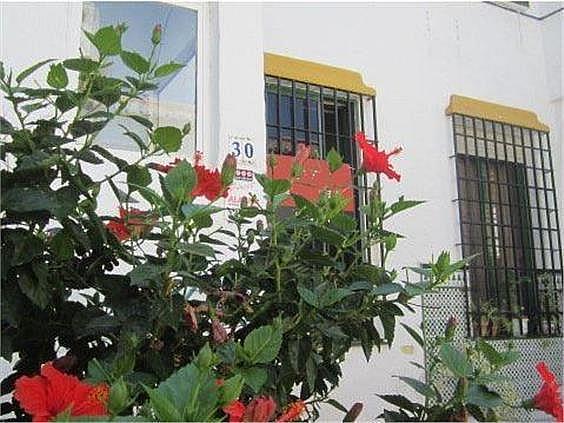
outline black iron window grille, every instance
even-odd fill
[[[549,136],[547,132],[454,113],[452,117],[458,192],[459,215],[461,230],[461,246],[464,257],[476,256],[471,262],[465,276],[466,284],[470,294],[470,317],[474,336],[489,337],[523,337],[560,336],[562,332],[562,254],[556,195]]]
[[[376,120],[375,97],[318,85],[266,75],[265,80],[265,93],[267,140],[267,150],[268,154],[295,155],[300,142],[310,147],[316,158],[324,159],[329,151],[333,148],[343,156],[343,161],[351,166],[354,173],[360,165],[361,156],[353,135],[359,131],[365,132],[369,138],[376,139]],[[368,202],[365,178],[356,178],[353,182],[358,189],[354,189],[355,215],[362,229],[365,224],[360,207]]]

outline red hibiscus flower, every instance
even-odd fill
[[[355,136],[355,141],[358,142],[363,154],[363,158],[364,160],[362,166],[368,172],[383,173],[390,179],[396,179],[399,183],[401,175],[394,171],[392,166],[389,162],[390,156],[395,155],[401,152],[402,148],[397,148],[388,153],[378,150],[377,147],[367,141],[364,133],[358,132]]]
[[[557,422],[564,422],[564,404],[563,404],[560,390],[560,386],[557,382],[555,375],[550,371],[546,363],[541,362],[537,364],[536,368],[543,381],[543,383],[539,391],[533,399],[534,407],[545,412],[555,417]]]
[[[31,377],[23,376],[16,381],[14,396],[19,402],[22,408],[33,417],[33,421],[49,421],[62,412],[70,412],[70,416],[104,416],[108,414],[107,407],[109,392],[108,386],[104,384],[96,385],[91,385],[80,381],[77,377],[65,374],[56,369],[50,361],[42,366],[40,375]]]
[[[227,406],[222,409],[227,414],[229,418],[229,422],[242,422],[246,407],[241,401],[238,400],[231,403]]]
[[[247,406],[243,418],[245,422],[268,422],[272,417],[276,409],[277,405],[273,398],[269,396],[261,396],[254,398]]]
[[[148,211],[144,211],[134,208],[129,209],[129,211],[120,207],[119,213],[120,217],[114,219],[106,224],[107,229],[121,241],[127,240],[131,238],[137,239],[138,238],[151,229],[155,222],[155,218]]]
[[[300,416],[306,409],[305,403],[301,399],[288,406],[286,410],[276,421],[281,423],[284,422],[290,422],[294,421],[300,417]]]
[[[227,197],[227,191],[223,186],[220,173],[217,169],[209,169],[202,165],[196,164],[194,167],[197,177],[197,183],[191,193],[193,197],[203,196],[210,201],[213,201],[220,197]]]

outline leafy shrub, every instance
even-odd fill
[[[156,89],[160,79],[178,70],[181,65],[156,63],[161,28],[157,26],[152,34],[153,50],[148,57],[121,48],[122,24],[86,34],[99,53],[96,58],[81,57],[41,62],[15,75],[0,68],[0,86],[12,108],[13,122],[1,117],[2,198],[2,356],[10,361],[15,352],[19,357],[12,374],[2,382],[2,395],[12,391],[17,378],[38,373],[42,363],[54,361],[66,372],[110,385],[109,413],[134,414],[163,420],[222,419],[223,390],[209,387],[216,378],[237,386],[228,398],[238,397],[246,403],[261,395],[272,395],[280,411],[297,400],[291,393],[298,387],[300,399],[309,401],[311,417],[316,417],[318,402],[326,400],[342,376],[340,363],[355,341],[360,343],[368,360],[374,348],[393,341],[397,318],[412,310],[410,299],[446,281],[464,262],[452,263],[445,252],[425,272],[430,278],[417,284],[397,281],[397,271],[386,268],[386,259],[401,236],[384,229],[384,221],[420,203],[402,198],[390,205],[380,199],[378,182],[367,190],[371,200],[363,209],[367,227],[361,231],[354,217],[344,212],[347,202],[339,192],[326,191],[316,203],[289,193],[293,182],[257,175],[267,201],[252,199],[235,211],[218,206],[233,180],[236,164],[233,157],[227,157],[221,170],[207,168],[199,157],[192,163],[179,158],[167,166],[149,161],[178,152],[190,128],[156,127],[144,117],[129,113],[128,104],[142,94]],[[119,116],[124,133],[138,148],[138,158],[129,163],[95,142],[100,131]],[[364,141],[365,157],[372,157],[370,171],[390,173],[389,156]],[[97,215],[100,190],[112,189],[120,217]],[[198,406],[174,402],[188,387],[182,381],[189,374],[201,381],[202,391],[193,397]],[[46,89],[29,85],[34,71],[50,63]],[[107,76],[111,63],[120,59],[133,73],[121,79]],[[114,170],[96,181],[86,169],[90,166],[114,166]],[[378,247],[382,252],[382,264],[366,262],[366,252]],[[296,203],[289,216],[281,218],[281,205],[290,195]],[[2,412],[15,412],[18,420],[26,417],[15,401],[3,405]],[[332,173],[343,163],[335,152],[330,155]],[[70,88],[68,72],[78,73],[78,88]],[[143,125],[143,131],[135,131],[132,122]],[[117,179],[125,175],[126,183],[118,186]],[[203,357],[213,357],[202,366]]]

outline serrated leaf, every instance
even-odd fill
[[[256,367],[246,368],[240,369],[240,373],[244,379],[245,383],[252,388],[255,393],[259,393],[262,387],[266,381],[268,376],[266,370],[262,368]]]
[[[164,64],[160,66],[155,70],[154,75],[157,79],[158,78],[164,77],[178,71],[179,70],[185,66],[182,64],[175,63],[171,62],[171,63]]]
[[[89,73],[95,71],[98,66],[98,62],[87,58],[72,58],[63,61],[63,65],[66,69],[74,71]]]
[[[124,64],[129,68],[135,72],[139,74],[143,74],[149,71],[150,67],[150,63],[141,55],[135,52],[121,51],[120,56]]]
[[[221,391],[221,404],[226,405],[239,398],[245,381],[242,375],[236,375],[224,381]]]
[[[332,173],[336,171],[341,168],[343,164],[343,160],[340,154],[333,148],[331,148],[331,150],[327,153],[326,160],[328,163],[330,172]]]
[[[244,351],[248,356],[250,362],[254,364],[259,363],[267,363],[275,359],[278,354],[282,341],[282,330],[277,326],[269,326],[263,326],[254,330],[245,338],[244,345]]]
[[[98,30],[90,40],[91,40],[101,55],[118,55],[121,51],[121,35],[114,27],[110,26],[106,26]]]
[[[152,181],[151,175],[149,171],[146,167],[137,165],[133,166],[134,165],[127,167],[127,182],[132,192],[137,190],[137,187],[141,186],[145,187],[149,185]]]
[[[473,371],[472,366],[467,357],[466,354],[459,351],[449,344],[443,344],[439,351],[439,357],[444,365],[455,375],[459,377],[466,377],[471,376]]]
[[[61,89],[65,88],[68,84],[68,76],[65,69],[62,64],[58,63],[60,64],[51,65],[47,78],[47,83],[52,87],[57,89]]]
[[[428,398],[436,398],[436,392],[428,385],[418,380],[409,377],[401,376],[397,376],[399,379],[408,385],[417,392],[424,396]]]
[[[318,308],[319,306],[319,299],[317,295],[312,291],[304,286],[300,284],[297,285],[297,290],[300,297],[308,304],[314,307]]]
[[[176,152],[180,149],[182,142],[183,135],[180,129],[173,127],[170,126],[166,127],[160,127],[155,130],[152,135],[152,141],[168,153]]]
[[[176,203],[171,205],[176,209],[177,205],[183,202],[192,191],[196,183],[196,174],[192,166],[184,160],[183,160],[170,170],[164,178],[162,185],[164,185],[163,190],[167,191],[175,202]]]
[[[50,62],[54,61],[54,59],[49,59],[37,63],[33,65],[26,69],[16,76],[16,81],[18,84],[22,82],[29,76],[32,74],[41,67]]]

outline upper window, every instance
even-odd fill
[[[150,120],[157,126],[174,126],[182,128],[186,124],[190,122],[192,129],[184,145],[194,146],[196,115],[196,74],[197,52],[197,11],[181,6],[157,2],[86,2],[83,7],[83,26],[87,31],[94,32],[101,27],[126,23],[127,29],[122,39],[122,49],[137,52],[148,57],[152,50],[151,33],[156,24],[160,24],[163,29],[161,42],[155,53],[160,64],[173,62],[185,65],[180,71],[160,81],[157,89],[146,94],[142,97],[131,102],[126,111],[131,114],[139,115]],[[98,137],[101,142],[113,148],[128,149],[136,149],[135,144],[126,137],[120,137],[122,130],[119,119],[106,127]],[[108,70],[109,76],[125,77],[132,74],[118,58]],[[90,44],[84,38],[83,47],[86,54],[94,54]],[[128,120],[128,126],[135,125]],[[143,127],[139,126],[138,130],[142,131]]]
[[[467,280],[471,296],[474,335],[488,337],[553,336],[562,334],[562,262],[557,205],[548,128],[531,118],[534,114],[517,109],[503,109],[496,105],[467,99],[451,108],[455,147],[462,250],[465,257],[475,256],[469,266]]]
[[[375,119],[373,90],[363,85],[358,74],[353,72],[300,60],[267,54],[265,65],[266,71],[265,89],[267,145],[267,153],[287,156],[296,155],[300,143],[310,147],[315,157],[323,160],[332,147],[342,155],[344,163],[350,165],[353,172],[359,166],[360,154],[353,138],[357,131],[366,132],[370,137],[374,136]],[[353,192],[354,202],[350,209],[360,221],[360,206],[362,202],[364,181],[357,180],[353,182],[362,190]],[[309,70],[316,72],[310,76]]]

